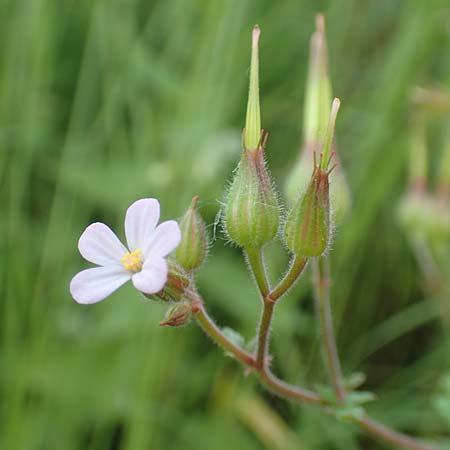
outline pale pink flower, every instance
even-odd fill
[[[80,253],[86,260],[100,266],[84,270],[75,275],[70,284],[70,293],[77,303],[88,304],[96,303],[104,299],[131,278],[134,287],[145,294],[153,294],[161,291],[167,281],[168,269],[166,258],[180,243],[181,235],[178,223],[172,220],[157,225],[160,215],[160,206],[158,200],[150,198],[136,201],[127,210],[125,220],[125,232],[128,248],[123,245],[118,238],[108,226],[102,223],[94,223],[88,226],[79,239],[78,246]]]

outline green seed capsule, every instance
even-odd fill
[[[241,247],[259,247],[272,240],[277,233],[279,222],[279,209],[278,200],[264,162],[263,148],[255,150],[244,150],[242,157],[227,195],[225,203],[225,209],[223,217],[225,230],[230,240]]]
[[[285,243],[290,250],[297,255],[309,257],[320,256],[327,248],[330,236],[330,212],[329,189],[329,173],[316,166],[308,186],[304,194],[293,207],[286,221],[284,233]]]
[[[338,99],[334,99],[332,106],[327,130],[319,163],[317,165],[314,157],[314,171],[304,194],[299,196],[288,216],[285,224],[284,237],[287,247],[298,256],[310,257],[319,256],[324,253],[329,243],[331,232],[329,177],[334,167],[330,171],[329,164],[334,154],[331,150],[336,118],[340,103]]]
[[[258,55],[258,43],[260,35],[260,28],[256,25],[252,32],[252,49],[248,103],[247,107],[246,122],[243,135],[244,147],[240,162],[234,173],[234,177],[225,199],[225,205],[223,217],[224,228],[230,240],[241,247],[260,247],[274,238],[278,230],[279,218],[279,210],[278,199],[264,161],[264,144],[263,137],[267,138],[261,129],[258,69],[259,64]]]
[[[332,101],[332,89],[328,66],[328,55],[325,31],[325,21],[323,15],[319,14],[316,18],[316,29],[311,39],[309,65],[305,94],[304,112],[303,117],[304,142],[300,157],[286,178],[285,190],[286,198],[289,204],[293,205],[297,200],[300,192],[304,192],[309,182],[314,154],[319,148],[326,136]],[[340,223],[349,210],[351,203],[351,194],[343,170],[339,164],[330,176],[330,200],[334,223]],[[338,163],[338,159],[335,155],[335,162]]]

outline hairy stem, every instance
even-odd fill
[[[236,359],[250,367],[254,368],[262,383],[268,387],[274,393],[286,399],[294,400],[307,403],[324,403],[320,396],[309,390],[288,384],[278,378],[266,367],[257,367],[254,356],[229,340],[218,326],[205,310],[202,300],[198,294],[191,293],[190,297],[193,305],[193,311],[199,324],[206,334],[210,336],[216,343],[227,351],[234,355]]]
[[[308,258],[297,257],[293,257],[291,264],[286,274],[274,290],[271,291],[265,270],[262,252],[262,249],[246,249],[247,259],[257,284],[263,303],[263,308],[258,329],[256,360],[256,366],[263,369],[268,363],[268,354],[270,327],[276,301],[280,299],[295,283],[298,279],[306,264]]]
[[[293,256],[290,266],[288,270],[283,278],[280,282],[269,294],[269,299],[274,302],[283,296],[296,282],[299,278],[305,267],[307,262],[307,258],[297,256]]]
[[[253,355],[236,345],[227,338],[207,313],[199,297],[196,297],[193,304],[193,308],[197,321],[205,332],[207,334],[219,345],[232,354],[240,361],[245,364],[252,367],[255,366],[255,360]]]
[[[289,384],[281,380],[277,377],[266,367],[256,370],[262,383],[272,392],[279,396],[292,401],[292,400],[304,403],[325,404],[321,397],[312,391]]]
[[[321,257],[313,259],[314,277],[314,293],[318,318],[322,350],[324,361],[328,371],[329,379],[335,393],[336,398],[339,403],[344,403],[346,395],[338,353],[333,329],[332,316],[330,304],[330,297],[329,286],[330,282],[329,275],[329,263],[327,257]]]
[[[260,369],[265,367],[268,362],[267,353],[268,355],[268,347],[270,328],[274,307],[274,302],[268,299],[270,288],[265,269],[262,251],[262,248],[247,248],[246,250],[247,260],[257,284],[263,305],[261,317],[258,329],[257,339],[256,362],[256,367]]]
[[[270,289],[265,269],[262,252],[262,248],[248,247],[245,251],[247,261],[251,269],[259,290],[263,299],[269,294]]]
[[[373,436],[385,442],[400,448],[411,450],[439,450],[439,448],[433,445],[418,441],[407,435],[393,430],[386,426],[375,421],[367,416],[365,416],[359,419],[355,419],[355,423],[359,425],[360,427]]]
[[[225,336],[221,330],[209,316],[204,308],[202,298],[195,292],[189,292],[188,296],[192,302],[192,307],[198,322],[205,332],[219,345],[232,354],[241,362],[254,369],[260,380],[269,390],[283,398],[303,404],[303,403],[316,404],[322,407],[325,413],[330,414],[334,414],[331,406],[315,392],[286,383],[275,376],[266,366],[260,367],[256,367],[256,361],[253,355],[232,342]],[[407,450],[439,450],[438,447],[418,441],[411,437],[393,430],[388,427],[377,422],[367,416],[358,419],[354,418],[354,423],[371,435],[393,446]]]
[[[272,319],[275,303],[265,298],[260,322],[258,330],[258,340],[256,360],[256,364],[258,368],[264,368],[268,363],[268,357],[267,359],[269,342],[270,327]]]
[[[334,415],[333,407],[324,399],[312,391],[289,384],[276,377],[269,369],[268,350],[269,332],[275,304],[297,280],[305,267],[307,260],[303,258],[294,258],[286,275],[274,290],[271,292],[265,271],[261,249],[246,249],[248,262],[254,274],[263,302],[263,310],[258,332],[258,345],[256,357],[229,340],[209,316],[204,308],[202,298],[195,292],[190,292],[189,296],[192,302],[192,308],[198,322],[206,333],[221,346],[246,365],[254,369],[260,380],[269,390],[283,398],[301,403],[309,403],[316,404],[322,407],[325,413]],[[318,311],[323,351],[329,373],[330,380],[339,403],[344,403],[346,395],[333,329],[329,295],[329,267],[327,258],[316,258],[314,262],[315,296]],[[368,433],[377,438],[391,445],[408,450],[439,450],[437,447],[418,441],[411,437],[390,428],[377,422],[366,415],[361,418],[355,418],[353,422]]]

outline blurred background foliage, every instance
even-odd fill
[[[353,212],[335,234],[332,257],[335,324],[344,373],[366,372],[365,389],[377,391],[379,400],[368,408],[375,417],[400,429],[434,439],[450,435],[450,357],[449,322],[441,312],[449,298],[428,289],[407,237],[397,222],[397,206],[407,184],[409,118],[416,105],[409,100],[412,86],[440,84],[444,94],[450,83],[450,6],[447,0],[222,1],[212,0],[0,0],[0,246],[0,419],[0,447],[5,450],[270,449],[377,449],[382,447],[349,425],[338,423],[311,407],[291,405],[264,392],[252,377],[243,377],[242,369],[209,341],[197,327],[164,330],[157,325],[164,313],[164,307],[143,301],[129,285],[92,308],[79,306],[70,299],[68,284],[73,274],[86,266],[77,252],[76,241],[88,222],[104,221],[121,233],[125,209],[134,199],[149,196],[161,199],[163,219],[181,216],[194,194],[200,194],[202,212],[215,239],[208,263],[200,272],[199,285],[214,318],[252,338],[258,318],[258,301],[238,250],[227,246],[215,219],[230,174],[238,159],[245,112],[252,25],[261,24],[261,86],[263,126],[271,132],[267,152],[272,171],[280,187],[297,157],[301,141],[302,108],[310,38],[316,12],[325,12],[334,92],[342,101],[337,133],[338,150],[353,193]],[[279,307],[272,336],[275,370],[289,381],[311,385],[324,382],[309,283],[306,277]],[[442,149],[449,124],[448,108],[431,116],[429,137],[433,172]],[[282,273],[287,258],[276,244],[268,248],[273,275]],[[450,266],[450,252],[443,251],[446,269]]]

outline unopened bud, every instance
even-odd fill
[[[168,310],[163,321],[160,322],[160,326],[168,326],[175,327],[187,325],[190,321],[193,314],[192,310],[192,306],[189,302],[184,302],[172,306]]]
[[[260,247],[273,239],[277,233],[279,222],[279,208],[277,196],[265,165],[263,148],[261,146],[255,150],[244,150],[241,160],[237,168],[225,201],[225,208],[223,217],[225,230],[229,238],[240,247]]]
[[[182,235],[181,241],[177,249],[175,254],[177,262],[185,269],[189,271],[197,269],[205,261],[208,247],[208,239],[205,222],[203,220],[197,209],[198,196],[194,197],[190,206],[180,221],[181,237]]]
[[[184,299],[185,293],[191,282],[187,273],[178,265],[172,262],[168,262],[169,266],[167,282],[161,291],[155,294],[147,295],[149,294],[144,294],[144,296],[154,301],[171,302],[179,302]]]
[[[252,32],[252,49],[251,58],[250,77],[248,101],[244,137],[244,145],[246,149],[256,149],[260,143],[261,129],[260,104],[259,97],[259,68],[258,45],[260,33],[260,29],[258,25],[255,25]]]
[[[318,165],[314,159],[314,170],[308,186],[303,195],[299,197],[288,215],[285,226],[284,235],[286,245],[296,255],[309,257],[318,256],[324,253],[330,240],[331,230],[329,183],[329,176],[334,167],[329,169],[331,158],[330,150],[334,133],[335,121],[340,102],[335,98],[330,116],[329,124],[325,138],[325,142]]]

